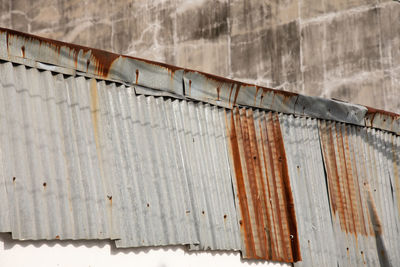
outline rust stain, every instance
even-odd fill
[[[217,101],[221,100],[220,99],[220,91],[221,89],[219,85],[216,89],[217,91]]]
[[[236,85],[234,84],[232,84],[230,89],[229,98],[229,105],[231,102],[231,98],[234,86]]]
[[[228,130],[230,138],[231,154],[238,192],[239,204],[243,220],[239,221],[242,231],[242,235],[246,249],[245,258],[260,259],[287,262],[295,262],[301,260],[300,248],[299,244],[293,198],[290,184],[285,152],[279,121],[277,114],[267,113],[256,117],[252,110],[235,107],[231,113],[230,129]],[[235,97],[237,98],[238,90]]]
[[[191,90],[192,82],[193,81],[189,80],[189,97],[191,94]]]
[[[25,48],[24,44],[21,48],[21,50],[23,58],[25,58]]]
[[[136,70],[136,84],[138,84],[139,75],[139,71],[137,68]]]
[[[95,79],[92,79],[90,85],[90,90],[91,100],[90,104],[92,121],[93,125],[94,135],[96,146],[97,151],[99,151],[100,147],[99,132],[99,103],[98,94],[97,83]]]
[[[242,168],[237,133],[236,135],[235,118],[233,112],[231,112],[230,129],[228,129],[228,133],[230,140],[231,154],[233,162],[238,192],[240,210],[242,219],[240,222],[240,227],[246,248],[246,255],[255,256],[255,247],[253,235],[252,226],[250,219],[250,215],[244,181],[244,176]]]
[[[23,38],[27,46],[34,42],[39,42],[39,46],[45,45],[55,50],[55,52],[59,55],[62,48],[68,49],[70,54],[72,51],[74,59],[75,65],[77,67],[77,60],[79,52],[83,51],[84,54],[90,52],[91,58],[95,63],[95,70],[98,75],[102,77],[107,77],[110,70],[112,63],[121,55],[101,50],[63,42],[50,39],[29,34],[8,29],[0,28],[0,32],[6,32],[7,46],[9,45],[9,39],[14,38]]]
[[[289,227],[292,255],[294,262],[300,261],[301,259],[300,249],[298,237],[297,226],[297,222],[295,213],[294,202],[290,182],[285,150],[281,130],[278,116],[279,115],[275,114],[273,122],[275,131],[275,141],[277,145],[279,162],[280,173],[282,174],[282,179],[284,187],[284,201],[286,202],[287,216]]]
[[[363,201],[361,190],[359,186],[359,170],[354,166],[356,155],[353,147],[350,146],[351,141],[349,140],[351,137],[350,126],[338,123],[322,121],[319,126],[320,130],[321,143],[324,163],[327,171],[328,190],[330,203],[333,215],[337,214],[342,231],[352,234],[357,238],[357,235],[374,235],[374,231],[368,231],[372,222],[368,219],[369,215],[364,213],[365,206],[369,204]]]
[[[241,86],[240,84],[237,84],[234,98],[233,105],[234,107],[236,104],[237,99]]]
[[[365,106],[367,109],[367,115],[365,116],[369,116],[371,117],[371,121],[373,121],[374,116],[377,114],[384,115],[391,118],[395,120],[400,119],[400,115],[395,113],[383,110],[370,107],[366,106]]]
[[[254,104],[256,107],[257,103],[256,103],[258,92],[259,92],[259,88],[260,87],[256,86],[256,92],[254,96]]]

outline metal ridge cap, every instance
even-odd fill
[[[191,69],[180,67],[145,59],[122,55],[102,50],[59,41],[0,27],[0,59],[39,68],[40,63],[53,65],[52,71],[60,71],[64,69],[67,74],[77,73],[94,78],[119,82],[130,85],[138,85],[185,98],[192,99],[228,108],[232,108],[238,105],[270,110],[284,113],[336,121],[386,130],[400,135],[400,115],[398,114],[338,100],[302,95],[296,93],[269,88],[246,83]]]

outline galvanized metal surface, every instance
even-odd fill
[[[61,42],[22,33],[7,29],[0,28],[0,59],[14,62],[37,68],[60,72],[71,75],[81,75],[120,82],[129,85],[139,85],[152,89],[149,93],[172,95],[181,98],[192,99],[224,107],[231,108],[237,105],[261,108],[285,113],[343,122],[363,126],[379,128],[400,134],[400,115],[383,111],[330,99],[306,96],[243,83],[192,70],[172,66],[165,64],[116,54],[99,50]]]
[[[196,249],[240,250],[240,239],[234,203],[227,148],[224,111],[220,108],[206,104],[152,97],[136,96],[133,88],[82,77],[65,77],[60,74],[54,75],[48,71],[41,72],[36,69],[4,63],[0,64],[1,138],[1,177],[5,179],[8,198],[1,205],[2,217],[1,231],[11,231],[15,239],[97,239],[108,238],[117,239],[117,247],[127,247],[190,244]],[[11,226],[4,215],[11,211]],[[5,190],[3,182],[0,189]]]
[[[337,255],[334,239],[334,235],[330,213],[329,202],[326,186],[323,159],[322,158],[319,138],[318,123],[316,119],[304,118],[281,114],[279,118],[286,152],[289,175],[292,187],[298,228],[300,245],[302,256],[302,261],[295,263],[295,266],[303,266],[307,267],[316,266],[337,266]]]
[[[193,71],[40,38],[7,30],[0,30],[0,58],[7,61],[0,64],[0,232],[12,232],[15,239],[116,239],[117,247],[128,247],[188,244],[193,250],[241,250],[244,258],[265,259],[292,262],[304,266],[400,265],[400,176],[400,136],[386,131],[322,120],[312,118],[329,119],[358,125],[385,129],[399,134],[400,124],[399,115],[338,101],[315,98],[259,87]],[[308,118],[262,111],[266,109],[312,117]]]
[[[22,65],[14,66],[10,63],[0,64],[0,111],[2,173],[7,189],[9,213],[13,238],[20,239],[90,239],[119,238],[119,231],[113,225],[112,207],[106,196],[112,194],[109,182],[105,177],[100,175],[94,133],[91,127],[91,114],[88,105],[81,104],[90,99],[79,96],[85,92],[80,84],[85,83],[84,77],[64,79],[62,74],[53,76],[50,72],[42,72]],[[8,211],[2,206],[2,216]]]
[[[400,220],[399,211],[399,175],[398,171],[399,157],[399,137],[388,132],[331,122],[321,121],[319,125],[322,149],[327,176],[327,184],[334,236],[337,254],[337,260],[340,265],[361,266],[366,264],[370,266],[398,266],[400,262],[400,241],[399,224]]]
[[[291,262],[301,260],[293,198],[288,173],[285,153],[280,126],[277,114],[261,112],[257,110],[237,108],[227,114],[228,120],[227,124],[231,148],[230,148],[232,167],[234,171],[236,192],[238,196],[237,200],[240,211],[239,222],[241,229],[243,244],[242,252],[245,258],[257,258],[278,261]]]

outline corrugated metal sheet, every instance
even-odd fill
[[[234,203],[225,129],[225,117],[223,109],[206,104],[152,97],[136,96],[133,88],[82,77],[66,77],[11,64],[0,64],[1,82],[1,142],[2,176],[6,181],[9,205],[1,204],[2,211],[12,210],[11,222],[13,237],[20,239],[91,239],[108,238],[117,239],[117,247],[128,247],[185,244],[192,244],[194,249],[240,250],[240,239]],[[2,222],[2,231],[10,231],[6,222]]]
[[[151,61],[112,53],[82,46],[61,42],[6,29],[0,27],[0,59],[14,62],[37,68],[50,70],[72,75],[83,75],[105,80],[117,81],[130,85],[140,85],[152,89],[151,92],[157,95],[172,95],[179,98],[184,98],[197,100],[228,108],[232,108],[236,105],[253,107],[291,114],[302,115],[322,119],[339,121],[358,125],[379,128],[400,134],[400,115],[359,105],[347,103],[340,101],[302,95],[244,83],[201,72]]]
[[[296,216],[297,220],[301,252],[302,252],[302,261],[295,264],[297,266],[303,266],[307,267],[316,266],[337,266],[337,256],[331,218],[323,162],[319,140],[318,121],[315,119],[294,117],[293,115],[285,115],[281,114],[279,118],[280,120],[287,159],[288,169],[294,197]]]
[[[65,79],[61,74],[53,76],[50,72],[42,72],[22,65],[14,66],[10,63],[0,64],[1,135],[2,176],[6,183],[12,234],[16,239],[98,239],[119,237],[118,229],[113,228],[111,206],[107,198],[112,192],[105,177],[101,176],[92,127],[90,109],[81,103],[89,100],[79,96],[83,91],[80,84],[86,80],[82,77]]]
[[[396,266],[400,263],[399,253],[400,249],[399,234],[399,193],[398,186],[399,182],[398,165],[399,148],[398,143],[399,137],[383,131],[347,125],[340,123],[321,121],[320,126],[320,135],[327,176],[327,181],[335,243],[338,256],[337,261],[341,265],[361,266],[365,264],[373,266]]]
[[[242,83],[203,73],[22,34],[9,30],[0,29],[0,58],[6,61],[0,64],[0,232],[11,232],[15,239],[116,239],[117,247],[130,247],[187,244],[191,250],[241,250],[244,258],[292,262],[302,266],[344,266],[371,265],[396,266],[400,264],[400,176],[400,136],[388,132],[400,133],[400,115],[337,101],[303,96]],[[345,122],[361,126],[274,113],[261,109]],[[388,131],[372,129],[367,127],[383,128]]]
[[[251,109],[237,108],[228,114],[228,130],[231,148],[230,150],[234,172],[238,204],[240,208],[240,224],[243,243],[242,253],[244,257],[266,259],[277,261],[291,262],[301,260],[296,218],[285,153],[278,116],[270,112],[266,113]]]

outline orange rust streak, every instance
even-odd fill
[[[357,233],[357,229],[358,215],[356,208],[357,203],[355,201],[355,195],[354,182],[352,172],[352,167],[350,158],[349,153],[349,148],[347,132],[345,131],[344,139],[342,136],[342,140],[344,151],[344,157],[345,169],[347,180],[347,189],[349,197],[350,203],[350,210],[352,222],[352,229],[354,233]]]
[[[334,126],[336,131],[336,129],[335,125],[331,125],[332,129],[330,129],[331,145],[330,150],[331,148],[331,155],[333,156],[330,160],[332,164],[334,164],[336,172],[335,173],[335,186],[336,184],[335,191],[335,195],[338,201],[339,205],[338,204],[339,210],[339,216],[341,227],[344,231],[348,232],[348,228],[346,222],[346,212],[345,214],[346,206],[346,202],[343,200],[342,193],[343,192],[341,184],[341,177],[339,173],[337,161],[336,163],[336,153],[335,148],[332,131]],[[336,135],[336,139],[338,139],[337,134]]]
[[[294,202],[290,183],[289,174],[286,157],[284,145],[278,116],[276,113],[274,117],[275,140],[277,147],[277,151],[279,154],[279,158],[281,158],[280,164],[278,165],[280,168],[280,172],[282,176],[284,188],[284,198],[287,210],[288,220],[290,234],[293,238],[291,240],[291,250],[293,261],[296,262],[301,260],[301,256],[297,228],[297,223],[294,206]]]
[[[229,98],[229,105],[231,101],[231,98],[233,90],[235,84],[232,84],[230,89]]]
[[[363,225],[364,221],[364,218],[362,214],[362,203],[360,198],[358,198],[359,194],[359,187],[357,175],[357,171],[356,164],[352,164],[352,155],[350,150],[349,139],[350,130],[349,126],[346,126],[345,138],[346,150],[347,154],[346,157],[346,161],[348,161],[348,165],[346,162],[346,166],[348,166],[349,173],[351,198],[353,208],[355,225],[355,229],[356,233],[363,234],[367,234],[362,230],[364,229]]]
[[[139,75],[139,71],[137,68],[135,74],[136,72],[136,84],[138,84]]]
[[[255,146],[254,144],[255,140],[254,122],[252,110],[248,110],[248,114],[246,116],[246,109],[240,109],[241,113],[240,116],[243,123],[242,127],[243,135],[243,142],[244,146],[245,158],[247,169],[251,192],[253,202],[258,236],[258,240],[260,245],[260,249],[262,254],[258,256],[265,258],[266,257],[265,252],[266,237],[264,227],[263,215],[263,211],[260,205],[261,203],[259,199],[259,191],[257,183],[256,167],[254,163],[251,148]]]
[[[264,144],[262,136],[262,131],[259,132],[259,135],[256,134],[256,128],[252,123],[250,129],[251,135],[249,136],[254,136],[255,138],[252,143],[256,145],[251,147],[257,176],[256,176],[258,184],[259,192],[259,196],[260,202],[262,209],[263,220],[266,227],[264,227],[265,235],[266,238],[265,241],[267,247],[265,253],[267,253],[267,258],[274,260],[272,249],[272,240],[270,234],[270,230],[271,224],[270,220],[269,215],[268,205],[266,200],[267,196],[267,192],[265,187],[264,178],[267,172],[265,166],[262,166],[263,161],[259,158],[261,157],[260,149],[262,153]],[[262,126],[259,123],[258,126]]]
[[[331,169],[330,158],[330,154],[331,152],[329,148],[331,148],[330,146],[325,144],[331,144],[332,135],[330,135],[330,140],[328,141],[327,139],[328,137],[326,133],[326,124],[325,122],[321,122],[320,127],[320,133],[322,144],[322,149],[325,160],[327,172],[328,188],[330,196],[330,203],[332,210],[335,216],[337,210],[336,197],[334,193],[335,184],[334,183],[334,179],[332,178],[333,174],[333,169]]]
[[[261,120],[260,125],[260,134],[262,142],[262,144],[261,149],[262,149],[265,168],[265,175],[267,179],[266,182],[267,182],[268,198],[264,201],[266,201],[267,212],[268,224],[269,228],[268,229],[271,245],[270,243],[272,258],[270,259],[274,260],[278,260],[278,255],[276,250],[277,248],[276,239],[276,231],[273,231],[274,227],[276,223],[274,219],[274,214],[272,208],[272,202],[271,204],[272,195],[271,191],[270,182],[271,179],[268,179],[270,176],[268,172],[268,168],[270,164],[270,160],[268,157],[268,153],[264,150],[269,148],[268,147],[267,135],[265,127],[265,123],[262,122],[265,120]],[[271,221],[271,217],[273,221],[272,223]]]
[[[343,135],[340,124],[336,123],[329,123],[329,135],[325,134],[326,128],[323,126],[327,124],[321,122],[320,127],[320,133],[325,163],[327,168],[328,188],[330,196],[330,201],[334,211],[339,210],[340,228],[347,233],[353,233],[357,238],[357,234],[368,235],[367,224],[371,227],[370,216],[364,217],[364,211],[363,202],[359,185],[359,170],[357,170],[355,148],[351,147],[349,139],[353,134],[350,130],[349,126],[345,126]],[[332,130],[335,129],[336,135],[336,146],[334,142]],[[338,163],[336,160],[335,152],[337,149]],[[365,163],[363,159],[362,164],[365,170]],[[341,171],[338,171],[339,166]],[[358,142],[351,142],[357,144]]]
[[[276,150],[273,136],[274,134],[273,132],[272,117],[271,113],[268,113],[266,122],[267,126],[267,133],[269,150],[269,157],[271,161],[271,177],[268,178],[272,180],[273,191],[274,193],[274,202],[275,206],[273,212],[276,214],[277,220],[275,223],[277,226],[276,232],[277,236],[278,249],[279,253],[279,257],[282,259],[288,259],[287,251],[283,248],[285,245],[285,241],[282,235],[283,231],[283,219],[281,214],[281,210],[279,198],[278,194],[279,194],[278,182],[278,178],[276,177],[277,171],[275,171],[276,162],[276,158],[273,157],[276,155]]]
[[[363,235],[367,235],[367,231],[365,223],[364,211],[363,202],[361,197],[360,186],[360,181],[357,168],[357,165],[355,164],[356,171],[354,172],[355,174],[355,183],[357,186],[355,187],[357,196],[357,203],[359,203],[358,209],[359,215],[359,228],[360,226],[359,232]],[[356,159],[355,149],[353,147],[352,151],[353,159]],[[353,142],[357,145],[357,141]]]
[[[339,156],[341,169],[341,183],[342,193],[341,197],[345,200],[345,220],[347,227],[347,232],[353,233],[355,232],[354,225],[353,211],[352,202],[349,190],[349,184],[348,180],[349,180],[346,163],[345,152],[345,146],[341,129],[336,126],[337,140],[338,148],[339,152]]]
[[[242,86],[238,84],[236,87],[236,89],[234,99],[233,106],[237,105],[236,104],[237,98],[241,87]]]
[[[232,156],[236,180],[238,189],[239,204],[241,213],[243,219],[243,223],[241,224],[241,228],[245,234],[243,235],[246,248],[246,254],[249,258],[256,254],[254,244],[254,239],[252,233],[252,228],[250,218],[246,192],[245,188],[243,172],[242,168],[238,141],[236,133],[236,128],[234,120],[234,110],[232,110],[231,115],[231,120],[229,133],[230,139],[231,151],[231,156]]]

